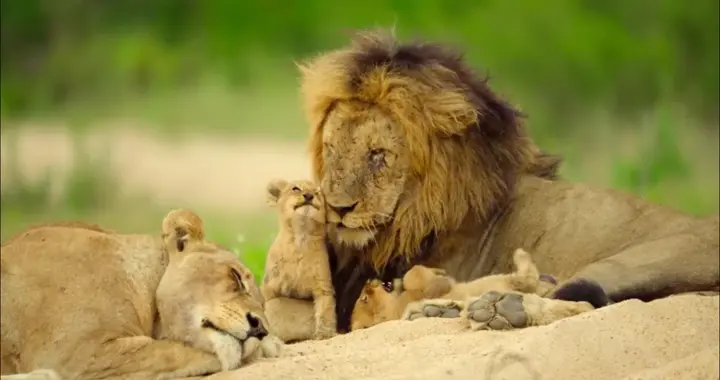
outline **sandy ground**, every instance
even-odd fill
[[[632,300],[543,326],[503,332],[469,332],[461,319],[431,319],[387,322],[371,328],[335,337],[327,341],[311,341],[285,346],[281,358],[260,360],[236,371],[211,375],[208,380],[333,379],[409,380],[414,379],[531,380],[700,379],[720,379],[720,298],[716,296],[681,295],[648,303]]]
[[[266,183],[272,178],[308,178],[310,173],[304,144],[236,137],[195,137],[191,139],[166,140],[134,129],[117,128],[83,135],[83,143],[93,159],[109,159],[109,171],[118,179],[121,190],[126,193],[138,193],[162,204],[200,205],[231,208],[235,212],[251,211],[264,205]],[[3,132],[2,141],[0,178],[4,186],[9,184],[6,167],[10,143],[16,138],[17,159],[21,170],[30,180],[38,180],[48,168],[55,175],[54,192],[61,193],[63,178],[74,165],[75,141],[67,131],[59,128],[24,128],[14,137]]]

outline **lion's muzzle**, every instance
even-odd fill
[[[248,338],[255,337],[261,340],[269,334],[261,319],[253,315],[253,314],[249,312],[245,315],[250,325],[250,328],[247,333]]]

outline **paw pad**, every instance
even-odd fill
[[[523,305],[523,298],[522,294],[510,293],[501,294],[495,291],[491,291],[484,294],[478,298],[468,303],[467,308],[467,318],[469,319],[474,330],[486,329],[495,330],[505,330],[527,326],[529,321]]]
[[[461,313],[461,307],[457,304],[453,302],[449,302],[445,303],[426,303],[421,305],[408,313],[405,319],[412,320],[423,318],[458,318]]]

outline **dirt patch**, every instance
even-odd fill
[[[251,211],[264,206],[265,184],[272,178],[309,178],[309,163],[302,141],[294,143],[255,138],[207,136],[168,140],[136,129],[120,128],[83,134],[78,140],[65,128],[21,128],[11,135],[3,133],[2,138],[0,178],[3,186],[13,185],[7,175],[8,156],[12,151],[10,144],[14,146],[17,163],[22,173],[31,181],[40,179],[48,169],[53,175],[52,187],[55,193],[62,192],[63,179],[70,174],[76,159],[78,141],[84,145],[88,154],[94,159],[107,160],[107,168],[118,181],[121,193],[138,193],[149,196],[155,201],[164,204],[200,204],[212,207],[231,207],[236,211]]]

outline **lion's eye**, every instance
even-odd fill
[[[299,187],[295,186],[292,189],[293,192],[299,192],[302,190]]]
[[[369,156],[368,157],[369,161],[375,165],[379,166],[385,163],[385,151],[382,149],[374,149],[369,152]]]

